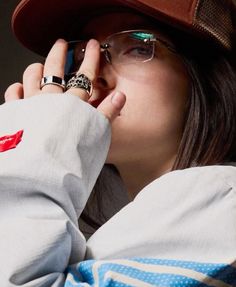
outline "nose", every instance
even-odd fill
[[[98,75],[96,79],[93,83],[93,92],[92,96],[89,101],[91,105],[92,105],[96,108],[114,89],[115,91],[117,81],[116,74],[111,64],[107,62],[107,61],[104,54],[102,53],[101,52],[100,63],[98,73]]]
[[[116,84],[116,74],[114,69],[110,63],[108,62],[104,53],[101,53],[99,69],[98,74],[98,76],[94,84],[94,88],[98,90],[99,90],[99,92],[103,93],[107,92],[108,93],[112,91],[115,88]]]

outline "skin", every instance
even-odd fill
[[[174,54],[165,49],[158,49],[158,57],[145,64],[140,64],[133,68],[127,65],[126,69],[135,69],[134,75],[129,75],[120,73],[114,70],[111,65],[106,65],[101,68],[99,76],[103,79],[103,85],[100,84],[100,93],[106,93],[113,90],[119,90],[126,94],[126,103],[121,112],[120,116],[116,118],[112,125],[112,142],[108,156],[107,161],[109,163],[115,164],[119,171],[129,192],[131,199],[146,185],[171,169],[175,160],[177,151],[182,134],[187,100],[190,92],[190,88],[189,79],[185,67],[180,59]],[[119,31],[140,28],[153,28],[145,18],[128,13],[123,12],[100,16],[90,21],[84,30],[84,35],[88,34],[101,41],[107,36]],[[98,33],[96,27],[100,27]],[[106,23],[112,23],[108,26]]]
[[[89,103],[96,99],[105,98],[97,108],[102,113],[110,120],[112,127],[112,141],[106,163],[112,163],[117,167],[126,186],[131,199],[146,185],[171,169],[175,160],[178,146],[182,136],[186,104],[190,91],[189,79],[184,65],[178,56],[165,49],[158,50],[158,56],[149,62],[135,67],[127,66],[126,70],[135,68],[136,73],[121,73],[113,68],[110,64],[106,63],[99,50],[99,43],[95,40],[90,40],[86,49],[85,58],[79,71],[85,74],[93,81],[94,91],[92,96],[89,100],[86,92],[80,89],[71,89],[66,92],[78,96]],[[41,91],[39,84],[42,76],[51,75],[63,76],[67,45],[65,41],[59,39],[52,48],[47,58],[44,66],[40,64],[33,64],[26,69],[23,78],[23,84],[17,83],[9,87],[5,95],[6,101],[14,100],[39,95],[43,96],[45,92],[50,93],[62,93],[61,87],[47,85]],[[118,31],[141,28],[153,29],[152,25],[145,18],[129,12],[121,12],[101,15],[89,21],[82,32],[84,36],[102,41],[108,36]]]

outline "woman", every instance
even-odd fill
[[[5,124],[1,128],[1,189],[2,193],[1,210],[1,229],[4,233],[0,241],[0,249],[4,263],[0,275],[1,286],[232,286],[236,285],[235,258],[235,189],[236,185],[234,161],[236,137],[234,116],[236,111],[235,88],[235,73],[230,60],[233,49],[232,35],[233,31],[232,21],[233,5],[230,1],[164,1],[95,1],[23,0],[19,5],[13,17],[13,28],[20,41],[32,50],[41,54],[47,53],[51,44],[58,38],[49,53],[44,65],[34,64],[27,68],[23,77],[23,84],[15,83],[7,89],[5,96],[7,103],[0,108],[0,120]],[[78,227],[78,218],[82,220],[83,228],[102,226],[86,241]],[[68,82],[64,82],[64,70],[69,73]],[[94,199],[87,200],[94,186]],[[106,162],[108,169],[101,171]]]

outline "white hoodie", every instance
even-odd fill
[[[236,168],[232,166],[210,166],[171,172],[154,181],[143,189],[135,199],[104,224],[87,242],[78,227],[78,220],[106,158],[110,142],[110,128],[108,120],[95,109],[75,96],[52,94],[6,103],[0,107],[0,146],[5,140],[4,136],[11,135],[23,130],[22,140],[15,147],[0,153],[0,256],[1,260],[0,273],[0,287],[21,286],[42,287],[53,286],[221,286],[236,286],[236,272],[234,267],[236,256]]]

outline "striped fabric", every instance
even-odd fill
[[[140,258],[135,258],[133,259],[101,260],[92,260],[84,261],[76,265],[69,267],[67,271],[67,277],[65,287],[99,286],[102,287],[128,287],[132,286],[139,287],[149,287],[153,286],[168,287],[224,287],[229,287],[236,286],[236,268],[231,264],[218,264],[171,260]]]

